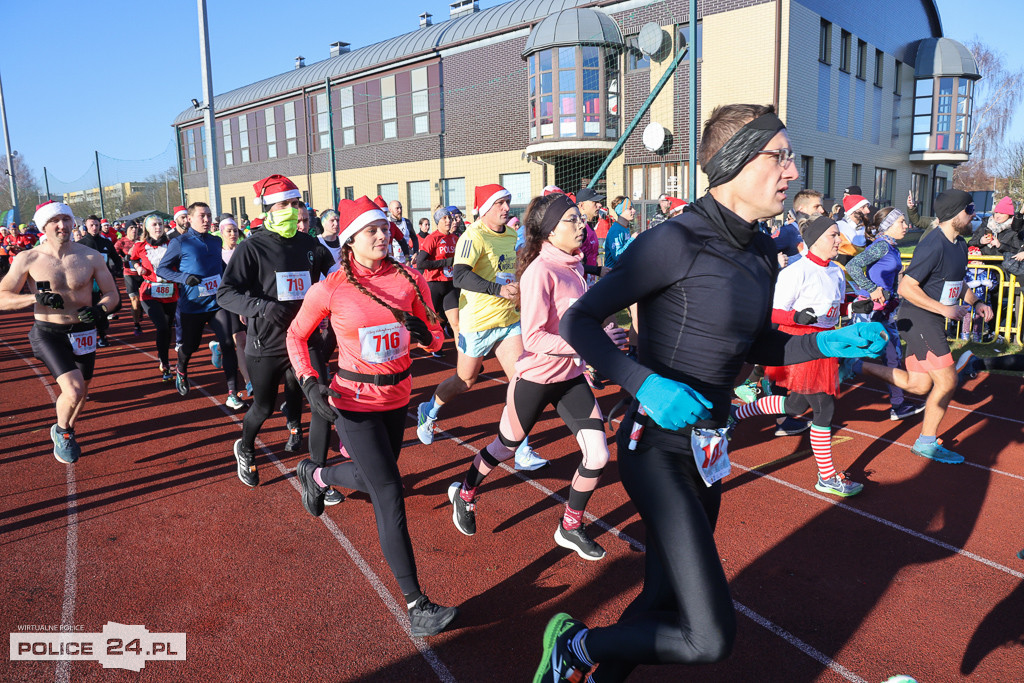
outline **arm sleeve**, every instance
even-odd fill
[[[859,289],[869,292],[873,291],[878,285],[872,282],[866,274],[866,270],[872,265],[880,260],[888,250],[885,241],[878,240],[874,242],[866,249],[851,259],[846,266],[847,275],[852,283]]]
[[[584,271],[585,275],[593,275],[600,276],[602,271],[602,267],[598,265],[584,265]]]
[[[148,268],[145,261],[142,257],[144,248],[141,243],[137,243],[133,248],[129,256],[130,260],[133,264],[137,264],[142,271],[141,276],[144,279],[151,282],[156,282],[158,279],[155,273]]]
[[[248,280],[248,274],[259,274],[259,269],[251,254],[251,250],[247,248],[248,243],[242,242],[237,248],[223,274],[221,282],[216,295],[217,304],[228,311],[246,317],[262,317],[271,299],[251,296]]]
[[[794,318],[797,311],[774,308],[773,307],[771,315],[771,322],[774,324],[786,324],[791,325],[795,324]]]
[[[919,213],[916,204],[914,208],[908,207],[907,213],[907,217],[910,223],[915,227],[924,230],[931,226],[931,218],[922,217]]]
[[[415,267],[420,270],[437,270],[453,265],[454,257],[449,257],[445,259],[431,260],[429,254],[422,249],[417,252]]]
[[[157,275],[165,280],[181,284],[185,283],[186,276],[178,270],[181,257],[181,238],[171,240],[168,244],[167,249],[157,268]]]
[[[545,273],[531,273],[520,282],[520,291],[521,301],[528,302],[521,310],[521,323],[524,347],[533,353],[551,355],[575,355],[575,350],[558,334],[554,334],[544,329],[544,325],[548,322],[550,308],[553,304],[553,282]]]
[[[296,378],[300,380],[309,376],[319,379],[319,375],[313,367],[308,346],[308,340],[324,318],[330,316],[330,303],[333,287],[324,282],[314,284],[307,293],[298,312],[289,326],[286,337],[286,345],[290,361]],[[236,254],[230,261],[235,262],[238,255]]]
[[[776,366],[792,365],[826,357],[817,346],[816,338],[818,333],[793,336],[772,328],[767,322],[752,346],[747,358],[748,362],[761,365]]]
[[[487,294],[494,296],[500,296],[501,285],[496,282],[492,282],[485,279],[473,272],[471,266],[465,264],[455,263],[453,270],[453,282],[454,286],[460,289]]]
[[[443,331],[438,321],[430,322],[427,315],[427,307],[433,312],[433,306],[431,296],[427,282],[422,274],[412,269],[407,269],[415,281],[419,294],[413,301],[412,314],[416,316],[425,322],[432,335],[432,342],[424,348],[430,351],[439,351],[444,341]]]

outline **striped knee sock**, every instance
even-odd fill
[[[785,396],[773,395],[761,398],[751,403],[740,406],[737,411],[737,419],[742,420],[755,415],[778,415],[785,414],[784,404],[785,402]]]
[[[816,461],[819,474],[822,479],[828,479],[836,475],[836,471],[833,464],[831,445],[831,428],[812,424],[810,428],[810,438],[813,454]]]

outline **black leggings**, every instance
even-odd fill
[[[342,410],[334,425],[353,460],[321,470],[321,478],[326,485],[361,491],[370,495],[376,519],[380,544],[385,558],[403,594],[408,595],[416,594],[420,590],[411,540],[408,531],[401,476],[397,463],[403,439],[407,406],[384,412],[368,413]]]
[[[805,413],[809,408],[813,411],[812,424],[820,427],[831,428],[835,406],[835,401],[834,397],[826,393],[805,394],[791,393],[785,398],[784,404],[787,417],[797,417]]]
[[[182,346],[177,356],[177,370],[183,374],[187,374],[189,360],[201,344],[204,327],[208,324],[221,345],[224,373],[229,393],[235,393],[238,364],[234,342],[229,330],[231,329],[228,317],[234,315],[223,308],[210,312],[180,315]]]
[[[614,626],[591,629],[585,642],[589,655],[600,664],[594,680],[601,683],[625,680],[635,666],[643,664],[683,663],[690,664],[717,662],[730,655],[736,635],[736,617],[713,535],[720,507],[721,481],[708,488],[699,476],[688,442],[675,437],[666,442],[645,438],[634,452],[627,449],[631,420],[624,420],[618,435],[619,468],[622,482],[646,526],[647,536],[643,590],[627,608]]]
[[[499,437],[506,447],[514,449],[526,438],[547,406],[553,405],[559,415],[575,436],[583,429],[595,429],[604,433],[604,424],[599,416],[595,416],[595,397],[584,377],[581,375],[573,379],[545,384],[528,381],[517,376],[513,380],[507,393],[506,407],[503,416],[499,429]]]
[[[460,290],[454,287],[453,281],[428,281],[428,286],[431,296],[432,303],[436,314],[447,323],[449,323],[445,311],[458,307],[458,303],[460,294]]]
[[[242,441],[245,448],[251,450],[255,448],[255,439],[264,423],[276,409],[279,386],[283,378],[285,385],[286,414],[290,425],[300,421],[302,408],[303,396],[290,363],[288,356],[267,356],[257,357],[246,354],[245,358],[251,381],[253,402],[247,411],[243,420]]]
[[[171,330],[178,302],[164,302],[158,299],[142,299],[141,304],[144,311],[153,324],[156,331],[156,345],[160,362],[163,367],[169,368],[169,349],[171,337]]]

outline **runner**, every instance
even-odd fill
[[[123,273],[126,291],[129,297],[131,306],[134,326],[134,334],[137,336],[142,334],[141,323],[143,312],[140,297],[140,287],[142,283],[142,279],[130,264],[131,254],[135,245],[138,241],[139,233],[138,227],[134,223],[128,225],[125,229],[125,236],[114,242],[115,249],[121,258],[123,265]]]
[[[945,191],[935,199],[934,208],[940,225],[923,237],[916,247],[910,264],[905,271],[897,289],[902,300],[897,327],[906,345],[906,370],[852,360],[844,363],[845,374],[864,373],[915,394],[927,396],[921,433],[911,449],[913,453],[942,463],[957,464],[964,462],[963,456],[943,446],[938,440],[938,428],[957,384],[957,373],[945,332],[945,320],[959,321],[971,313],[971,305],[987,322],[993,318],[992,308],[979,302],[973,291],[964,287],[967,265],[967,245],[963,238],[971,234],[971,217],[974,212],[973,198],[968,192],[953,189]],[[965,306],[958,304],[962,295]]]
[[[484,478],[512,455],[548,405],[553,405],[574,435],[582,451],[582,461],[574,474],[563,516],[554,533],[555,544],[577,553],[584,560],[601,560],[606,551],[587,534],[582,518],[587,504],[610,457],[601,412],[583,375],[584,369],[574,350],[558,334],[559,321],[567,309],[587,291],[581,250],[587,225],[572,199],[561,192],[533,199],[524,215],[525,242],[518,259],[516,274],[520,287],[518,301],[521,306],[524,352],[515,365],[516,373],[510,384],[496,439],[476,455],[462,482],[455,482],[447,489],[456,528],[465,535],[476,534],[475,497]],[[611,323],[604,330],[617,346],[626,343],[626,333]]]
[[[366,196],[355,200],[342,200],[338,208],[341,218],[342,268],[311,288],[288,331],[287,346],[292,365],[313,410],[334,423],[353,460],[329,468],[317,467],[310,458],[298,463],[296,473],[301,484],[303,507],[316,517],[322,514],[326,487],[335,485],[368,493],[373,505],[383,554],[405,598],[414,638],[438,634],[456,617],[457,608],[434,605],[420,589],[407,523],[401,477],[397,466],[411,392],[409,346],[411,341],[436,350],[442,343],[441,330],[427,300],[429,293],[423,276],[394,262],[389,256],[389,225],[384,214]],[[339,369],[329,387],[320,384],[309,355],[308,340],[324,318],[329,316],[339,343]]]
[[[422,240],[416,260],[416,267],[424,274],[429,287],[434,310],[441,313],[442,319],[449,325],[453,339],[458,339],[459,329],[459,306],[460,290],[454,286],[453,279],[454,255],[458,238],[454,234],[454,221],[449,207],[438,206],[433,215],[437,229]]]
[[[235,395],[239,400],[237,405],[234,401],[232,407],[242,407],[241,399],[252,399],[252,388],[244,354],[247,339],[245,322],[240,316],[230,315],[227,319],[229,323],[229,331],[234,344],[238,369],[245,384],[245,391]],[[221,214],[219,225],[222,244],[221,256],[226,268],[241,238],[240,231],[233,215],[229,213]],[[211,364],[218,369],[223,368],[223,354],[218,341],[213,340],[208,343],[211,351]]]
[[[794,337],[771,329],[772,288],[778,264],[772,239],[759,231],[757,220],[780,214],[789,182],[800,177],[784,126],[770,106],[730,105],[717,107],[706,121],[701,139],[700,161],[712,188],[680,216],[638,236],[617,266],[567,311],[559,331],[587,362],[635,396],[618,432],[619,474],[648,531],[643,589],[615,626],[590,630],[564,613],[552,619],[544,635],[544,657],[534,680],[560,681],[585,674],[596,661],[602,663],[594,681],[622,681],[639,664],[715,662],[729,656],[735,637],[735,612],[713,538],[721,494],[721,479],[729,470],[725,431],[734,381],[744,362],[784,365],[825,357],[880,352],[884,345],[880,325],[869,323]],[[622,353],[601,329],[604,319],[639,301],[639,357],[637,361]],[[646,427],[631,440],[634,425],[642,428],[641,404],[647,416]]]
[[[178,295],[178,287],[175,283],[164,280],[156,275],[156,270],[166,253],[169,240],[163,222],[158,216],[150,215],[144,220],[145,240],[135,243],[129,256],[130,263],[142,281],[140,290],[141,306],[153,324],[156,331],[156,345],[159,361],[159,367],[163,382],[170,382],[174,377],[170,369],[169,354],[171,330],[177,307]]]
[[[511,193],[499,184],[475,187],[475,201],[478,220],[471,225],[457,243],[453,269],[453,284],[460,290],[458,352],[456,373],[441,383],[429,401],[419,404],[417,434],[421,442],[428,445],[433,441],[436,418],[441,407],[474,385],[482,368],[484,358],[493,350],[510,382],[515,374],[515,362],[523,353],[519,316],[514,303],[518,289],[514,274],[516,234],[505,226]],[[516,451],[516,469],[533,470],[548,464],[529,447],[527,436]]]
[[[226,404],[234,408],[237,404],[236,385],[237,365],[234,344],[230,334],[230,314],[217,304],[215,295],[220,284],[224,266],[221,256],[221,239],[209,233],[211,214],[209,206],[202,202],[195,202],[188,207],[189,229],[178,238],[172,238],[156,270],[158,277],[179,284],[178,311],[180,315],[182,343],[178,351],[175,381],[177,391],[182,398],[188,395],[190,388],[187,372],[190,359],[200,345],[205,326],[209,325],[220,343],[223,354],[223,367],[227,388]]]
[[[94,250],[70,241],[74,222],[71,208],[65,204],[52,201],[37,206],[34,223],[42,228],[47,238],[44,243],[16,255],[7,274],[0,283],[0,310],[13,311],[33,307],[35,322],[28,335],[34,356],[45,364],[60,389],[56,404],[56,422],[50,429],[54,458],[71,465],[81,456],[81,450],[75,438],[75,425],[83,409],[94,370],[97,336],[96,322],[118,307],[119,297],[115,283],[107,267],[105,257]],[[93,304],[93,283],[97,284],[101,297]],[[32,293],[21,293],[28,282]]]
[[[254,183],[255,203],[265,208],[264,226],[239,245],[226,268],[217,293],[217,302],[224,310],[247,319],[245,362],[251,378],[253,402],[245,414],[241,438],[235,441],[233,450],[239,479],[249,487],[259,485],[259,476],[255,461],[255,440],[263,424],[274,411],[279,387],[283,379],[286,389],[289,438],[286,449],[294,453],[301,445],[301,423],[302,396],[289,361],[285,338],[288,326],[309,289],[330,267],[330,255],[312,236],[298,230],[300,209],[305,209],[300,190],[289,178],[275,174]],[[323,343],[318,334],[314,343],[319,347]]]
[[[107,267],[113,277],[116,272],[119,276],[123,271],[123,265],[120,257],[114,247],[114,243],[101,233],[102,222],[96,215],[90,215],[85,221],[86,233],[77,243],[91,248],[99,252],[104,256]],[[98,337],[95,345],[101,348],[109,346],[107,335],[109,321],[105,315],[95,321]],[[97,306],[102,297],[102,293],[97,283],[93,284],[92,304]]]

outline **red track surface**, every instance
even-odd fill
[[[400,595],[381,554],[369,499],[357,493],[316,520],[303,511],[292,472],[299,457],[284,452],[284,419],[277,415],[264,426],[260,487],[250,491],[236,479],[231,449],[241,416],[222,407],[222,378],[202,352],[192,360],[193,393],[183,400],[158,379],[152,331],[134,338],[124,317],[112,325],[112,346],[101,351],[78,436],[85,455],[73,468],[55,462],[47,432],[54,418],[47,371],[32,357],[26,335],[31,317],[25,312],[0,316],[0,375],[3,379],[0,421],[0,625],[8,634],[25,625],[77,625],[96,633],[109,621],[187,634],[187,661],[150,661],[140,673],[104,668],[97,662],[10,662],[0,664],[2,680],[361,681],[525,681],[533,674],[545,621],[562,610],[596,625],[611,624],[641,587],[643,528],[617,477],[616,455],[588,509],[607,527],[592,527],[609,556],[593,564],[554,546],[551,538],[577,457],[576,444],[552,410],[535,429],[531,442],[553,465],[530,475],[496,471],[482,487],[477,535],[468,539],[453,528],[445,492],[449,483],[460,478],[472,454],[492,439],[505,394],[505,384],[487,380],[452,403],[438,422],[449,434],[429,447],[418,444],[411,418],[400,463],[405,479],[410,526],[422,584],[434,601],[461,606],[452,630],[427,641],[409,638]],[[716,539],[740,615],[735,653],[722,664],[691,670],[680,666],[640,668],[631,681],[677,681],[692,676],[714,681],[879,681],[903,672],[923,681],[1024,681],[1024,562],[1014,556],[1024,545],[1020,500],[1024,485],[1020,379],[985,375],[959,391],[943,425],[945,442],[968,457],[965,466],[936,465],[909,452],[920,421],[890,422],[884,395],[874,387],[853,387],[838,403],[835,463],[867,486],[860,496],[841,502],[813,491],[815,469],[806,435],[774,439],[769,418],[751,419],[736,434]],[[446,358],[415,360],[413,407],[450,373],[454,355],[449,343]],[[608,389],[600,397],[607,410],[617,397]],[[484,371],[503,379],[495,360]]]

